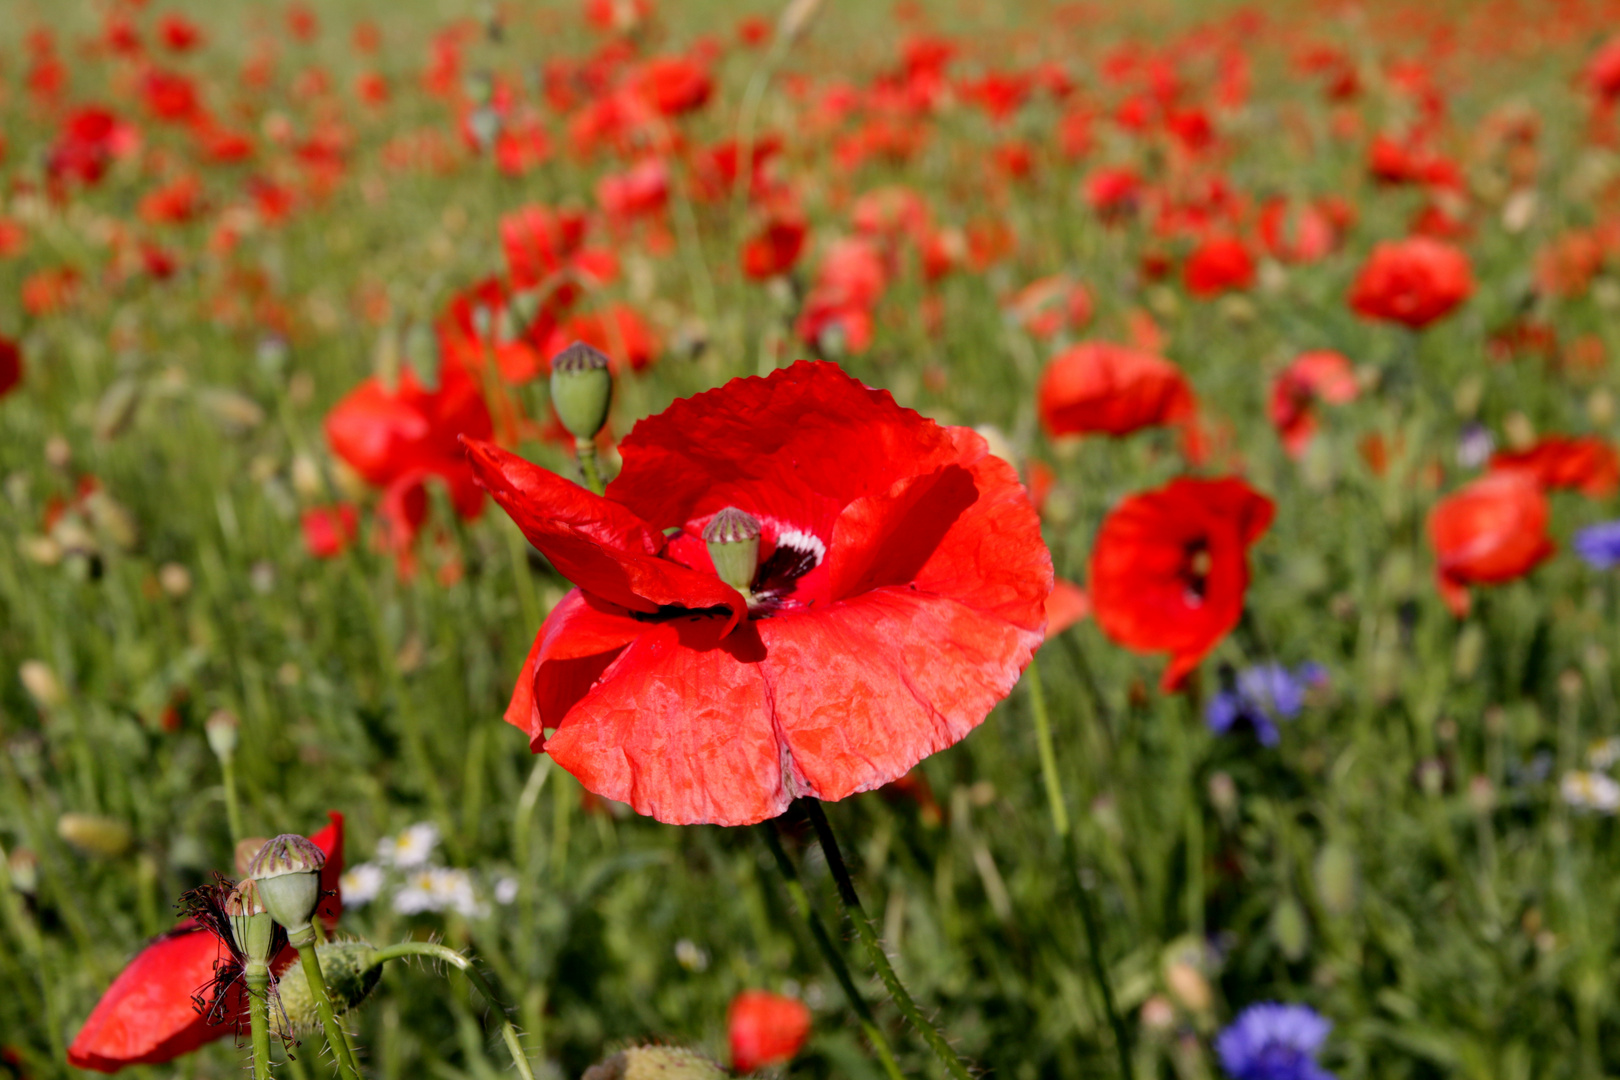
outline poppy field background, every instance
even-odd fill
[[[1218,1077],[1216,1033],[1260,1001],[1307,1004],[1332,1024],[1319,1061],[1337,1077],[1600,1077],[1620,1068],[1616,845],[1620,541],[1581,531],[1615,518],[1620,222],[1620,50],[1607,46],[1613,3],[1195,5],[1172,3],[688,3],[204,5],[156,0],[55,8],[7,0],[0,46],[0,1013],[0,1074],[52,1078],[99,997],[146,940],[173,926],[175,899],[233,861],[226,791],[207,725],[235,718],[234,782],[246,834],[311,833],[342,812],[350,876],[339,931],[378,943],[432,935],[473,954],[506,994],[537,1075],[570,1078],[623,1047],[656,1040],[729,1060],[727,1009],[744,990],[801,998],[813,1022],[785,1076],[883,1076],[755,828],[661,824],[591,795],[501,719],[537,626],[570,588],[475,485],[455,436],[485,438],[567,477],[579,474],[546,395],[549,358],[578,337],[606,352],[616,373],[602,462],[637,420],[726,381],[821,357],[939,423],[980,427],[1029,487],[1062,589],[1037,664],[1074,851],[1055,835],[1029,673],[980,728],[894,784],[826,807],[898,972],[965,1061],[1000,1078],[1117,1075],[1117,1048],[1068,871],[1077,857],[1136,1076]],[[1212,519],[1181,571],[1195,594],[1248,566],[1222,623],[1189,645],[1088,607],[1140,594],[1132,579],[1096,587],[1093,558],[1111,512],[1182,477],[1243,480],[1242,513],[1170,506],[1171,524]],[[354,1022],[369,1074],[482,1078],[511,1067],[477,996],[428,967],[392,968]],[[941,1073],[850,948],[851,964],[907,1076]],[[834,886],[810,825],[790,813],[783,830],[813,903],[836,925]],[[243,1058],[229,1038],[144,1075],[236,1076]],[[1148,523],[1119,558],[1135,574],[1170,526]],[[322,1076],[318,1034],[280,1075]]]

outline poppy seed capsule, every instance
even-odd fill
[[[230,922],[232,939],[250,963],[265,963],[269,961],[274,937],[275,923],[259,895],[256,881],[250,878],[238,883],[225,900],[224,911]]]
[[[702,535],[717,574],[723,581],[748,597],[758,564],[761,530],[761,523],[750,514],[734,507],[727,507],[716,513],[703,530]]]
[[[611,398],[612,383],[607,357],[598,350],[582,342],[575,341],[551,360],[550,388],[553,406],[562,424],[571,434],[580,439],[593,439],[605,423]]]
[[[294,834],[283,834],[267,842],[254,857],[248,868],[248,875],[258,882],[259,897],[276,922],[288,930],[293,939],[310,930],[310,922],[320,898],[320,872],[327,859],[319,847],[304,837]]]

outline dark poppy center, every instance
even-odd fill
[[[752,616],[768,616],[793,600],[800,579],[818,566],[825,555],[825,544],[813,535],[796,531],[785,531],[777,535],[775,550],[760,563],[755,575],[751,591],[754,602],[749,610]]]
[[[1213,566],[1213,560],[1207,542],[1202,539],[1189,542],[1184,548],[1182,566],[1180,576],[1184,585],[1186,602],[1191,606],[1201,606],[1205,599],[1207,591],[1207,580]]]

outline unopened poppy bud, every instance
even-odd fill
[[[611,398],[612,385],[607,356],[585,343],[576,341],[554,357],[551,363],[550,388],[553,406],[564,427],[578,439],[593,439],[605,423]]]
[[[61,706],[66,702],[67,696],[55,673],[49,665],[40,660],[26,660],[19,666],[19,677],[26,691],[42,709],[50,710]]]
[[[205,731],[208,743],[211,749],[219,759],[226,760],[233,756],[238,744],[239,721],[231,711],[221,709],[212,713],[205,722]]]
[[[720,1080],[728,1074],[717,1064],[695,1051],[669,1046],[644,1046],[626,1049],[593,1066],[583,1074],[582,1080]]]
[[[718,577],[748,597],[758,564],[761,530],[760,522],[750,514],[734,507],[727,507],[715,515],[704,529],[702,534]]]
[[[121,821],[102,815],[71,812],[62,815],[58,820],[57,831],[60,838],[82,853],[105,858],[115,858],[128,850],[133,838],[129,827]]]
[[[375,949],[364,941],[348,940],[317,945],[315,950],[332,1009],[340,1017],[362,1003],[380,980],[382,968],[375,961]],[[271,1032],[278,1037],[295,1039],[320,1029],[317,1006],[301,964],[293,964],[280,975],[276,990],[279,1008],[271,1010]]]
[[[305,837],[294,834],[283,834],[267,842],[254,857],[248,868],[248,875],[258,882],[260,897],[275,921],[287,929],[294,945],[305,944],[297,939],[311,930],[310,922],[320,898],[320,872],[327,858],[319,847]]]
[[[239,882],[226,899],[224,906],[225,913],[230,922],[232,937],[237,947],[250,962],[269,963],[276,923],[259,896],[257,882],[250,878]]]
[[[29,848],[14,848],[7,854],[7,865],[11,886],[17,891],[29,897],[37,892],[39,878],[38,869],[38,856]]]

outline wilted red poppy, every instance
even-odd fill
[[[1227,291],[1247,289],[1253,285],[1255,276],[1255,265],[1247,247],[1242,240],[1230,235],[1216,235],[1204,239],[1191,253],[1183,268],[1183,280],[1188,292],[1197,297],[1211,297]]]
[[[1191,424],[1197,405],[1189,382],[1175,365],[1153,354],[1106,342],[1092,340],[1065,350],[1049,362],[1038,385],[1038,404],[1043,424],[1050,435],[1091,434],[1126,435],[1146,427]]]
[[[809,1008],[800,1000],[760,990],[746,990],[734,997],[728,1012],[728,1032],[733,1066],[738,1073],[745,1074],[766,1066],[785,1064],[797,1054],[807,1039],[811,1028],[812,1018]]]
[[[11,339],[0,335],[0,397],[6,396],[21,382],[23,371],[23,361],[20,347]]]
[[[325,431],[332,451],[369,483],[383,490],[381,513],[390,530],[390,544],[397,553],[408,549],[425,515],[424,480],[437,475],[447,484],[454,508],[465,518],[477,517],[483,506],[483,493],[461,453],[458,438],[462,435],[487,439],[494,430],[490,413],[472,375],[450,356],[441,364],[439,388],[429,392],[410,370],[403,371],[392,391],[375,377],[367,379],[334,407],[325,420]]]
[[[1413,237],[1403,240],[1378,243],[1355,280],[1349,296],[1350,306],[1359,314],[1371,318],[1401,323],[1419,330],[1450,312],[1471,295],[1474,286],[1468,257],[1456,247],[1428,237]]]
[[[936,425],[826,363],[801,362],[763,378],[738,379],[640,422],[620,444],[623,468],[603,498],[488,444],[467,440],[467,452],[481,481],[558,571],[579,585],[548,615],[518,681],[505,717],[589,789],[668,823],[747,824],[780,814],[798,795],[833,800],[892,781],[924,757],[960,740],[1008,693],[1042,637],[1052,564],[1017,473],[969,429]],[[752,570],[737,566],[733,579],[748,578],[746,596],[717,575],[703,535],[723,528],[759,538]]]
[[[115,979],[90,1014],[67,1052],[68,1061],[73,1067],[112,1073],[128,1065],[164,1063],[233,1032],[246,1003],[240,983],[231,993],[218,1023],[213,1023],[194,1005],[194,995],[213,980],[216,962],[224,947],[210,930],[189,919],[145,946]],[[343,870],[344,815],[329,811],[330,824],[309,837],[328,857],[321,874],[321,890],[329,893],[316,912],[331,928],[343,909],[337,885]],[[278,973],[297,957],[290,947],[271,962]]]
[[[1161,488],[1127,498],[1106,516],[1094,545],[1090,567],[1090,595],[1096,622],[1111,639],[1137,652],[1169,652],[1171,660],[1160,682],[1164,690],[1176,690],[1204,657],[1240,620],[1249,578],[1247,550],[1266,530],[1273,519],[1274,504],[1238,477],[1213,480],[1178,478]]]
[[[1428,537],[1436,555],[1436,579],[1442,599],[1458,618],[1466,615],[1470,607],[1469,585],[1502,583],[1523,576],[1554,552],[1555,547],[1546,534],[1550,508],[1542,488],[1533,475],[1521,469],[1490,473],[1471,482],[1435,504],[1427,520]]]
[[[1355,399],[1360,389],[1350,360],[1339,353],[1329,350],[1317,350],[1301,354],[1276,376],[1272,384],[1268,412],[1287,453],[1295,458],[1302,455],[1317,427],[1314,405],[1319,401],[1331,404],[1343,404]]]
[[[1554,435],[1543,438],[1527,450],[1498,452],[1492,456],[1489,468],[1493,471],[1524,470],[1546,489],[1573,489],[1590,498],[1606,498],[1620,488],[1620,457],[1612,446],[1597,436],[1578,437]]]

